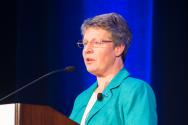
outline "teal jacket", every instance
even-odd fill
[[[96,102],[89,113],[88,117],[86,119],[85,125],[157,125],[156,101],[153,91],[149,85],[143,81],[129,76],[129,73],[124,68],[119,71],[119,72],[111,81],[108,86],[104,89],[103,93],[104,97],[101,101],[96,101]],[[80,124],[83,115],[88,102],[90,98],[97,86],[97,82],[95,82],[92,86],[83,92],[76,98],[72,112],[70,116],[70,119]]]

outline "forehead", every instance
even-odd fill
[[[83,35],[83,39],[86,40],[94,40],[92,39],[101,40],[101,39],[110,40],[112,37],[111,32],[110,32],[106,30],[101,28],[91,27],[89,29],[88,27],[85,31]]]

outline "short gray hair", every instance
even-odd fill
[[[108,13],[106,14],[98,15],[92,18],[89,18],[84,21],[81,27],[81,31],[83,36],[85,32],[88,28],[94,27],[92,28],[101,28],[111,33],[112,34],[112,38],[115,45],[115,46],[118,45],[123,44],[125,45],[125,49],[122,55],[122,60],[124,61],[127,51],[131,43],[132,35],[132,34],[129,27],[127,22],[120,14],[114,13]]]

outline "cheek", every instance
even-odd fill
[[[114,56],[113,50],[109,51],[105,51],[97,54],[98,59],[98,63],[103,64],[111,63],[114,59],[115,55]]]
[[[82,55],[83,59],[84,59],[86,55],[85,54],[84,50],[82,50]]]
[[[85,54],[84,56],[84,51],[82,51],[82,56],[84,59]]]

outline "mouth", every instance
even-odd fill
[[[90,58],[86,58],[85,61],[87,64],[93,63],[95,60],[96,59]]]

